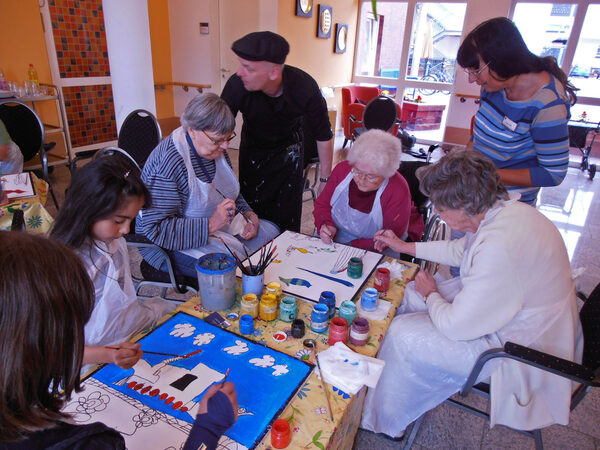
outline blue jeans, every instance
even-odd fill
[[[263,246],[266,240],[267,242],[276,237],[280,232],[278,227],[273,223],[267,220],[259,219],[259,229],[256,237],[249,240],[245,240],[236,235],[236,237],[246,248],[249,254],[253,253]],[[172,251],[172,257],[175,273],[179,275],[183,275],[194,278],[197,276],[196,268],[197,258],[192,257],[179,251]],[[198,249],[206,253],[212,253],[216,252],[228,254],[230,253],[224,245],[221,244],[217,245],[209,245]],[[160,267],[161,271],[167,272],[167,263],[165,260]],[[242,258],[244,256],[238,255]]]

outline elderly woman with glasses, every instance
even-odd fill
[[[387,362],[376,388],[367,394],[362,421],[363,428],[395,437],[401,436],[407,425],[454,394],[461,388],[479,355],[488,349],[502,347],[508,341],[527,346],[570,360],[580,361],[582,353],[581,330],[569,260],[562,237],[552,222],[534,208],[517,201],[518,194],[508,194],[491,160],[473,150],[460,150],[446,154],[438,163],[417,169],[421,191],[428,196],[443,219],[451,226],[467,234],[458,240],[406,243],[389,231],[377,233],[375,247],[386,246],[400,252],[444,264],[460,265],[462,276],[441,282],[422,270],[407,287],[402,306],[385,336],[379,356]],[[519,429],[536,429],[555,423],[566,425],[568,421],[571,390],[571,381],[510,360],[485,365],[480,381],[491,377],[491,425],[500,424]]]
[[[152,206],[141,211],[135,230],[160,246],[173,251],[174,264],[178,273],[192,277],[196,276],[195,265],[198,257],[211,252],[228,252],[223,242],[239,255],[244,255],[244,250],[252,252],[279,233],[278,227],[270,222],[258,218],[240,193],[240,186],[227,153],[228,144],[234,137],[235,120],[227,104],[217,95],[210,93],[197,96],[188,104],[181,118],[182,126],[176,129],[153,150],[143,167],[142,178],[152,196]],[[143,249],[141,253],[148,263],[160,270],[167,271],[166,264],[159,250]]]
[[[482,23],[467,35],[458,51],[457,60],[468,75],[469,82],[481,85],[481,98],[480,107],[474,118],[473,134],[469,146],[489,157],[499,170],[501,180],[507,188],[521,193],[521,201],[534,205],[540,187],[559,185],[566,175],[569,161],[569,144],[567,123],[570,116],[570,106],[576,102],[575,88],[567,79],[567,75],[559,68],[553,56],[540,57],[530,52],[516,26],[512,21],[504,17],[497,17]]]
[[[340,163],[335,167],[325,188],[315,202],[313,214],[317,231],[324,243],[338,242],[366,249],[371,246],[375,233],[379,230],[390,227],[397,235],[419,241],[423,230],[423,221],[412,202],[407,182],[397,171],[400,165],[402,148],[400,140],[390,134],[380,130],[369,130],[358,138],[348,152],[347,160]]]

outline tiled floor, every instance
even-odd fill
[[[579,273],[576,282],[577,288],[587,295],[600,281],[600,259],[595,252],[600,250],[600,180],[591,181],[574,166],[569,171],[565,181],[557,187],[543,189],[538,200],[538,209],[548,216],[558,227],[565,240],[574,271]],[[535,447],[533,440],[503,426],[497,426],[490,430],[486,422],[482,419],[447,405],[442,405],[427,413],[412,449],[497,449],[526,449]],[[600,389],[595,389],[573,412],[568,426],[552,426],[543,430],[544,445],[548,449],[589,449],[600,450]],[[382,450],[403,447],[405,441],[395,442],[369,432],[359,430],[355,441],[354,450],[373,449]],[[64,198],[64,191],[70,180],[68,169],[57,166],[51,177],[59,202]],[[302,232],[309,233],[313,232],[312,201],[308,201],[303,204]],[[230,153],[235,167],[237,163],[237,151],[231,149]],[[485,401],[472,395],[469,399],[485,406]],[[571,165],[576,166],[581,158],[574,157]],[[132,268],[134,273],[138,273],[134,257]],[[336,148],[340,148],[340,139],[336,139]],[[51,205],[47,208],[54,215],[54,209]]]

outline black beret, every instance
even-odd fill
[[[233,43],[231,48],[236,55],[243,59],[251,61],[267,61],[278,64],[283,64],[289,51],[289,44],[283,37],[275,33],[268,31],[262,31],[248,34]]]

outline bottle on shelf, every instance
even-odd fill
[[[39,86],[39,82],[37,70],[35,68],[33,64],[29,64],[28,73],[28,78],[29,80],[34,82],[37,86]]]

